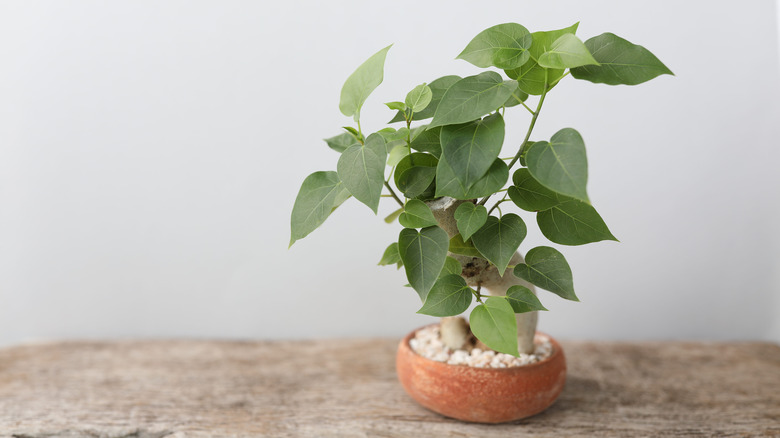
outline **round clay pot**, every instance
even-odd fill
[[[541,412],[550,406],[562,391],[566,376],[566,366],[563,351],[558,343],[551,337],[537,332],[536,337],[547,337],[553,345],[553,352],[547,359],[530,365],[507,368],[478,368],[461,365],[451,365],[422,357],[412,350],[409,343],[415,332],[411,332],[403,339],[398,348],[396,366],[400,382],[409,395],[424,407],[448,417],[470,422],[489,423],[499,423],[521,419]]]

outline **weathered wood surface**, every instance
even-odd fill
[[[108,342],[81,342],[20,346],[0,350],[0,437],[232,437],[255,436],[286,437],[464,437],[468,436],[517,437],[555,436],[560,437],[700,436],[713,437],[780,436],[780,346],[766,343],[646,343],[562,342],[569,364],[569,380],[559,400],[547,412],[515,423],[495,426],[461,423],[430,412],[416,405],[397,384],[394,368],[395,340],[380,339],[279,342],[159,341]]]

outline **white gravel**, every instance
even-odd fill
[[[454,365],[462,365],[481,368],[503,368],[533,364],[550,356],[552,352],[552,345],[546,336],[538,335],[535,340],[535,350],[533,354],[522,354],[518,357],[496,352],[490,349],[484,350],[468,344],[465,349],[453,350],[447,347],[442,343],[438,325],[432,325],[417,331],[415,337],[410,340],[410,345],[413,351],[420,355],[429,359]]]

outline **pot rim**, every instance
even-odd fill
[[[432,323],[419,327],[406,335],[401,342],[401,346],[411,354],[430,363],[430,366],[439,366],[445,368],[452,367],[473,370],[478,370],[475,372],[496,373],[516,373],[522,370],[532,370],[539,367],[545,366],[555,358],[562,354],[562,348],[555,338],[544,332],[536,331],[534,337],[544,336],[549,340],[552,346],[552,352],[548,357],[532,364],[502,368],[482,367],[474,367],[467,365],[455,365],[437,361],[424,357],[413,350],[410,345],[410,340],[418,331],[431,326],[439,325],[439,323]]]

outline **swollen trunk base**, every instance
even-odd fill
[[[465,256],[449,253],[449,255],[460,262],[463,270],[461,274],[469,286],[476,287],[480,286],[494,296],[506,295],[507,290],[514,285],[522,285],[535,292],[534,286],[527,282],[513,275],[512,269],[507,269],[501,276],[496,267],[483,258]],[[458,200],[448,197],[441,197],[428,203],[440,227],[446,231],[450,238],[459,233],[454,216],[455,211],[460,204],[471,201]],[[518,334],[518,348],[520,353],[534,353],[534,336],[536,331],[538,311],[516,314]],[[467,333],[461,336],[459,332],[452,332],[448,327],[458,328],[456,324],[442,324],[442,338],[448,347],[454,349],[460,348],[466,340]],[[515,253],[509,264],[514,265],[525,262],[523,258],[519,253]]]

